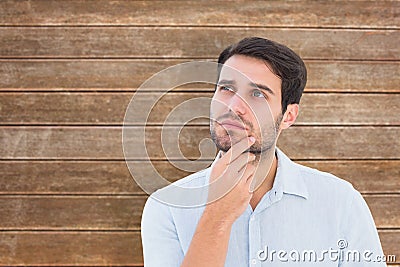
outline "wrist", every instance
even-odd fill
[[[209,205],[205,208],[205,209],[202,216],[202,220],[206,223],[211,226],[215,229],[219,229],[221,231],[230,231],[233,224],[235,220],[234,218],[230,218],[230,216],[224,216],[222,215],[220,210],[215,209]]]

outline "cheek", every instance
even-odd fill
[[[251,120],[253,124],[253,128],[258,132],[262,132],[265,129],[269,129],[275,125],[275,121],[272,112],[271,114],[271,110],[268,105],[263,105],[262,107],[254,108],[251,113]]]
[[[281,114],[282,110],[282,105],[280,96],[276,96],[275,98],[270,101],[269,102],[269,106],[270,112],[271,112],[276,116]]]
[[[210,106],[210,114],[211,118],[215,118],[222,114],[227,110],[227,106],[222,100],[215,97],[213,97]]]

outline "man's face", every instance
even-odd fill
[[[210,129],[212,138],[218,149],[225,152],[229,150],[231,146],[247,136],[253,136],[256,140],[249,150],[252,153],[257,154],[274,148],[276,140],[279,134],[279,125],[282,119],[281,108],[281,79],[272,72],[264,61],[257,59],[240,55],[234,55],[228,59],[222,67],[215,93],[211,104],[210,115]]]

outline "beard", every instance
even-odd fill
[[[281,113],[274,122],[259,128],[260,130],[257,132],[254,131],[254,127],[252,123],[248,121],[246,121],[242,118],[231,112],[221,116],[216,119],[210,119],[210,129],[211,137],[217,148],[222,151],[226,152],[236,143],[247,136],[246,130],[240,131],[228,130],[218,123],[224,119],[229,119],[237,121],[243,125],[247,126],[249,132],[254,136],[256,140],[254,144],[248,149],[244,152],[249,152],[257,155],[263,153],[272,149],[275,145],[278,136],[280,123],[283,117]]]

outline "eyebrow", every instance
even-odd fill
[[[255,87],[266,91],[273,95],[275,95],[273,91],[267,86],[262,84],[251,83],[249,84],[251,87]]]
[[[275,95],[273,91],[267,86],[262,84],[250,82],[249,85],[250,86],[254,88],[258,88],[263,90],[266,91],[272,95]],[[218,81],[217,85],[234,85],[237,83],[233,80],[222,80]]]
[[[237,83],[233,80],[221,80],[217,82],[217,85],[234,85]]]

